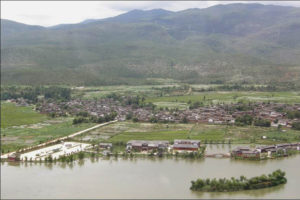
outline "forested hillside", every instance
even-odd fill
[[[1,21],[1,60],[2,84],[61,84],[84,85],[137,84],[145,83],[145,78],[155,77],[176,79],[184,82],[195,83],[291,83],[300,84],[300,9],[293,7],[274,6],[255,4],[231,4],[214,6],[204,9],[192,9],[176,12],[172,12],[160,9],[147,11],[134,10],[116,17],[99,20],[86,20],[81,23],[70,25],[61,25],[50,27],[31,26],[3,19]]]

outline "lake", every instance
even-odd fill
[[[300,192],[299,186],[300,182],[300,156],[296,155],[290,157],[279,159],[260,161],[250,161],[232,160],[228,158],[206,158],[198,160],[193,160],[178,158],[153,158],[155,159],[143,158],[125,159],[121,158],[101,159],[87,159],[70,164],[58,163],[52,164],[36,163],[1,163],[1,198],[26,198],[30,199],[37,198],[232,198],[266,198],[270,199],[283,198],[300,198]],[[194,192],[189,190],[191,180],[195,180],[198,178],[223,178],[238,177],[242,175],[249,177],[270,173],[277,169],[281,169],[286,172],[288,181],[285,185],[264,189],[238,192],[222,193]],[[225,152],[231,148],[227,145],[209,145],[207,150],[214,153]]]

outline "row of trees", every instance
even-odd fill
[[[294,111],[287,111],[287,116],[289,119],[300,118],[300,111],[296,110]]]
[[[73,124],[88,123],[99,123],[108,122],[114,120],[117,115],[117,113],[115,112],[111,112],[113,113],[107,114],[103,117],[89,116],[90,117],[83,115],[85,116],[80,116],[73,119]]]
[[[235,120],[235,124],[239,126],[250,125],[254,124],[254,126],[270,127],[271,125],[271,121],[266,119],[259,118],[255,118],[255,119],[250,115],[247,114],[236,118]]]
[[[71,89],[69,88],[60,87],[56,86],[52,86],[48,87],[40,86],[30,87],[32,86],[24,87],[8,86],[6,87],[2,87],[1,90],[1,100],[15,99],[19,98],[23,98],[35,103],[38,101],[38,97],[40,96],[44,96],[44,98],[48,99],[65,100],[69,100],[71,97]]]
[[[255,177],[248,179],[244,176],[240,176],[239,180],[233,177],[230,179],[223,178],[216,180],[218,179],[199,179],[195,181],[191,181],[192,185],[191,185],[190,189],[196,191],[218,192],[232,191],[247,190],[264,188],[276,186],[282,184],[284,184],[288,181],[285,177],[285,172],[284,172],[280,170],[277,170],[268,175],[263,175]]]

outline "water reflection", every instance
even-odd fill
[[[197,194],[195,195],[199,198],[201,198],[209,196],[209,198],[215,199],[217,198],[221,198],[225,196],[227,197],[225,198],[237,198],[241,196],[248,196],[252,198],[254,197],[257,198],[262,198],[271,193],[276,192],[280,192],[284,190],[285,186],[286,185],[280,185],[275,187],[260,189],[254,190],[250,190],[231,192],[198,192],[194,191],[191,193]]]

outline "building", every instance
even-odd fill
[[[259,158],[260,157],[260,153],[258,151],[254,150],[253,151],[251,150],[249,151],[242,151],[241,156],[241,157],[246,158]]]
[[[198,146],[199,148],[200,146],[201,141],[199,140],[183,140],[175,139],[174,142],[174,144],[193,144]]]
[[[199,146],[195,144],[174,144],[173,146],[173,150],[176,151],[197,151],[199,150]]]
[[[169,142],[167,141],[155,141],[137,140],[132,140],[128,141],[126,149],[127,149],[127,151],[133,150],[140,151],[159,150],[164,150],[168,148],[169,144]]]
[[[111,149],[112,147],[112,143],[99,143],[99,147],[102,149]]]
[[[198,151],[200,146],[200,140],[176,140],[178,139],[174,140],[173,149],[175,151]]]
[[[19,161],[20,159],[20,154],[16,153],[11,153],[13,154],[8,155],[8,161]]]

